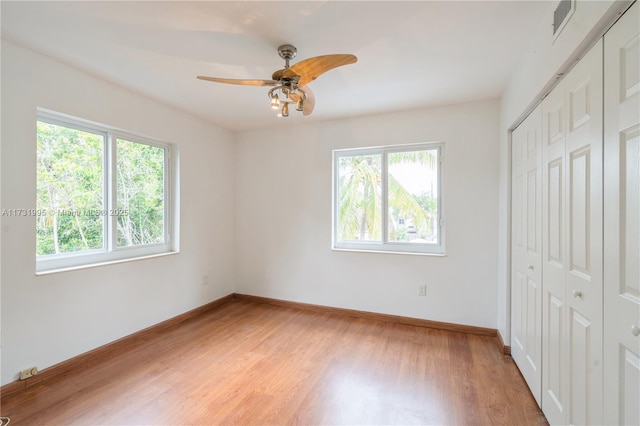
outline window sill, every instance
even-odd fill
[[[40,276],[58,273],[105,266],[110,265],[143,260],[169,256],[179,254],[179,251],[169,251],[171,252],[166,252],[148,255],[111,260],[72,266],[60,268],[49,269],[35,272],[35,276]]]
[[[344,248],[332,247],[332,251],[355,252],[382,254],[405,255],[429,256],[436,257],[446,257],[448,256],[444,253],[415,252],[407,251],[379,250],[366,249],[362,248]]]

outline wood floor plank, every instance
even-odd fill
[[[209,425],[454,424],[492,425],[547,424],[511,358],[502,354],[491,336],[473,335],[320,312],[240,300],[232,301],[140,340],[105,361],[82,364],[75,372],[43,381],[1,400],[0,413],[11,418],[11,425],[63,424],[68,425]]]

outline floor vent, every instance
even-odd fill
[[[575,9],[575,0],[560,0],[558,5],[554,12],[553,33],[554,41],[571,17]]]

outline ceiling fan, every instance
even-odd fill
[[[197,76],[198,79],[229,84],[256,86],[273,86],[268,93],[272,109],[281,110],[279,116],[288,117],[289,113],[289,104],[295,104],[297,111],[302,111],[305,116],[311,114],[314,108],[315,100],[313,93],[306,85],[311,82],[325,72],[337,67],[357,62],[357,57],[350,54],[333,54],[313,57],[299,62],[290,66],[290,60],[296,56],[297,48],[289,44],[285,44],[278,47],[278,53],[285,61],[285,68],[274,71],[270,80],[253,80],[221,78],[202,76]]]

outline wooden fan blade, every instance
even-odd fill
[[[357,57],[350,54],[333,54],[314,57],[299,62],[291,66],[287,71],[299,76],[300,75],[299,84],[304,85],[314,80],[322,74],[334,68],[345,65],[351,64],[357,62]]]
[[[314,108],[315,104],[315,97],[312,91],[306,86],[299,86],[299,89],[305,93],[306,97],[304,98],[303,109],[303,115],[310,115]],[[299,98],[302,97],[302,94],[298,92],[290,94],[290,99],[297,102]]]
[[[197,76],[198,79],[215,82],[230,84],[252,86],[274,86],[278,83],[273,80],[252,80],[234,79],[220,78],[201,76]]]
[[[315,104],[315,97],[312,91],[306,86],[301,86],[301,88],[306,94],[306,99],[304,100],[303,109],[303,115],[308,116],[306,115],[310,115],[313,111]]]

